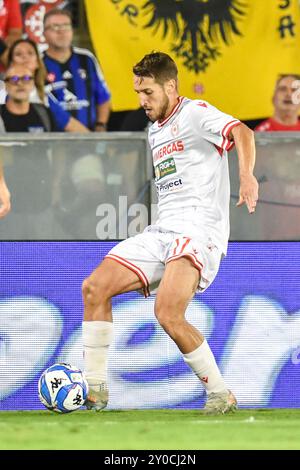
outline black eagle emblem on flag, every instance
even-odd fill
[[[197,74],[206,70],[212,60],[216,60],[220,55],[218,44],[222,41],[228,46],[233,35],[243,36],[238,28],[237,23],[245,14],[245,4],[237,0],[147,0],[142,9],[146,15],[151,15],[150,21],[143,28],[153,28],[153,34],[158,33],[162,28],[162,36],[164,39],[171,30],[175,39],[171,49],[187,69],[196,72]]]

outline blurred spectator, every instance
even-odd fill
[[[89,130],[77,120],[64,111],[54,96],[50,94],[45,95],[45,88],[46,70],[35,43],[29,39],[19,39],[10,47],[8,55],[8,66],[15,65],[22,65],[29,69],[34,76],[34,86],[30,96],[30,103],[41,103],[47,106],[51,103],[50,109],[56,125],[57,130],[71,132],[89,132]],[[4,88],[0,93],[0,104],[4,103],[6,99],[6,92]]]
[[[110,95],[102,73],[98,63],[95,57],[90,51],[72,46],[73,35],[71,14],[66,10],[52,9],[45,14],[44,21],[44,35],[49,47],[44,54],[43,58],[48,73],[47,78],[47,90],[53,93],[65,111],[69,112],[74,117],[91,130],[105,132],[110,112]]]
[[[20,153],[17,148],[7,149],[6,158],[5,176],[13,197],[13,207],[10,215],[6,220],[7,227],[13,227],[14,233],[24,233],[25,238],[32,235],[34,231],[33,226],[34,222],[28,215],[44,213],[51,205],[53,182],[53,167],[51,161],[51,153],[47,151],[38,153],[32,151],[32,145],[26,144]],[[7,132],[17,132],[42,133],[56,130],[50,112],[43,104],[30,103],[29,96],[35,84],[31,70],[21,65],[12,65],[5,73],[5,83],[7,91],[7,98],[6,103],[0,106],[0,112]],[[47,220],[33,219],[39,224],[45,224]],[[28,217],[28,225],[25,231],[24,218]],[[11,151],[10,157],[7,155]]]
[[[300,84],[300,76],[295,74],[288,74],[286,75],[281,75],[276,83],[273,97],[274,113],[272,117],[261,122],[254,130],[259,132],[266,131],[300,131],[300,123],[298,114],[300,109],[300,92],[299,88]]]
[[[80,3],[81,5],[85,2],[76,0],[20,0],[22,15],[23,17],[24,33],[27,37],[39,45],[39,50],[45,50],[44,46],[45,44],[45,39],[43,35],[43,18],[46,12],[53,8],[66,9],[64,8],[74,11],[75,24],[76,24],[76,20],[79,13]]]
[[[5,128],[7,132],[47,132],[56,130],[50,111],[42,104],[34,103],[30,103],[30,95],[34,87],[34,77],[32,71],[23,65],[14,65],[9,67],[5,75],[5,79],[7,98],[6,102],[0,106],[0,113],[2,117]]]
[[[6,65],[7,52],[7,47],[11,46],[12,43],[21,37],[22,33],[23,26],[22,21],[21,10],[19,0],[0,0],[0,59],[2,63],[0,67],[0,71],[3,71],[4,69],[3,65]]]
[[[151,122],[147,117],[145,111],[141,106],[140,108],[128,112],[128,113],[124,119],[121,126],[120,131],[145,131]]]
[[[34,76],[34,82],[35,86],[32,93],[31,97],[31,101],[34,102],[44,103],[45,97],[45,90],[46,70],[42,60],[41,59],[38,51],[37,46],[32,40],[28,39],[19,39],[13,43],[9,50],[8,55],[8,67],[12,65],[22,65],[30,69]]]

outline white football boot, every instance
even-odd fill
[[[232,392],[229,390],[225,392],[215,393],[209,393],[207,399],[206,404],[203,410],[203,414],[210,415],[223,414],[233,412],[237,409],[237,401],[235,397]]]
[[[102,382],[102,383],[95,385],[93,385],[89,384],[89,391],[88,396],[86,400],[85,405],[88,410],[100,411],[104,409],[107,405],[108,401],[108,387],[106,382]]]

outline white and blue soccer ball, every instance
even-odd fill
[[[45,370],[40,377],[38,385],[38,391],[40,400],[43,405],[50,410],[61,413],[68,413],[77,410],[85,403],[88,393],[88,384],[81,370],[76,367],[69,364],[61,363],[57,363]]]

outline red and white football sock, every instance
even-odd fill
[[[85,375],[87,380],[90,385],[99,385],[100,383],[107,382],[107,367],[108,349],[113,339],[113,323],[105,321],[83,321],[82,328],[83,342]]]
[[[195,350],[190,353],[183,354],[184,361],[188,364],[201,381],[207,392],[208,393],[217,393],[227,391],[228,389],[224,380],[216,363],[215,359],[211,350],[205,338],[203,343]]]

